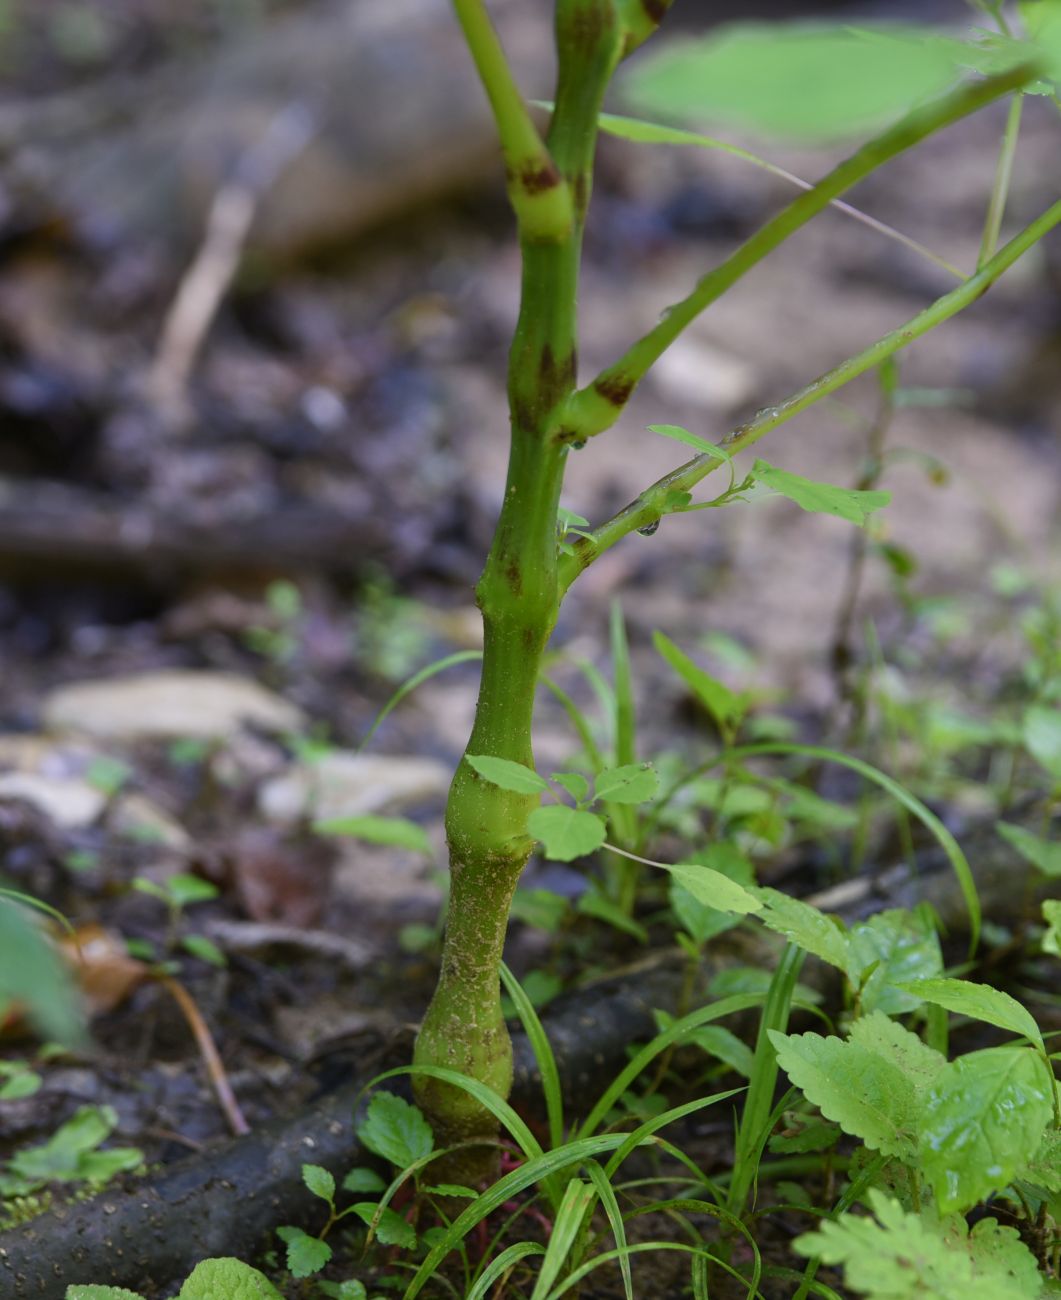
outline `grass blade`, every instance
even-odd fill
[[[583,1222],[597,1195],[595,1188],[576,1178],[568,1183],[550,1235],[548,1246],[530,1300],[544,1300],[557,1278],[580,1233]]]
[[[505,988],[512,1000],[529,1042],[540,1073],[549,1129],[550,1146],[555,1149],[563,1143],[563,1102],[559,1074],[553,1050],[535,1009],[521,986],[507,966],[502,962],[501,978]]]
[[[614,1189],[606,1173],[597,1161],[587,1161],[586,1172],[596,1191],[609,1222],[615,1241],[617,1249],[624,1252],[618,1256],[626,1300],[634,1300],[631,1275],[628,1255],[626,1251],[627,1243],[623,1218]]]
[[[467,1293],[465,1300],[484,1300],[493,1284],[497,1280],[517,1263],[528,1256],[545,1254],[545,1248],[538,1243],[526,1241],[514,1244],[503,1251],[490,1263]]]
[[[387,717],[408,694],[435,675],[457,664],[482,659],[482,651],[467,650],[448,655],[426,666],[402,683],[379,712],[357,749],[364,749]]]

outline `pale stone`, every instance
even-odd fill
[[[20,771],[0,774],[0,799],[19,799],[34,805],[58,826],[70,829],[82,828],[91,824],[99,817],[106,803],[106,795],[87,783],[75,778],[48,776],[38,773]]]
[[[446,765],[433,759],[372,756],[337,750],[326,754],[313,763],[300,765],[264,784],[259,791],[259,809],[271,822],[290,823],[304,817],[322,820],[386,812],[406,805],[444,795],[452,777],[452,770]]]
[[[168,670],[69,685],[52,692],[44,702],[43,717],[50,730],[81,732],[100,738],[130,740],[147,738],[184,737],[223,739],[237,732],[244,723],[277,732],[299,732],[306,722],[300,709],[251,680],[231,674],[190,670]]]
[[[701,407],[714,411],[728,411],[748,402],[755,393],[756,375],[752,367],[738,358],[694,337],[683,336],[668,348],[652,368],[651,379],[659,394],[666,400]],[[704,432],[704,436],[711,440],[710,432]]]
[[[143,795],[134,792],[121,796],[109,814],[108,822],[112,830],[128,838],[145,840],[181,852],[187,852],[192,846],[191,838],[182,826],[155,803]]]

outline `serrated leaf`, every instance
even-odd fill
[[[383,1191],[386,1185],[384,1181],[374,1170],[364,1167],[355,1167],[347,1173],[343,1180],[342,1185],[343,1190],[355,1193],[366,1193]]]
[[[860,1017],[852,1023],[849,1033],[850,1041],[890,1061],[899,1068],[918,1093],[924,1093],[936,1083],[947,1064],[946,1057],[926,1044],[915,1034],[879,1011]]]
[[[404,848],[431,857],[433,851],[429,838],[422,827],[407,819],[366,814],[356,816],[333,818],[314,823],[314,831],[324,835],[336,835],[364,840],[373,844]]]
[[[825,1151],[834,1148],[841,1135],[841,1129],[833,1124],[820,1121],[810,1121],[795,1132],[771,1135],[768,1144],[769,1150],[776,1154],[799,1154]]]
[[[287,1267],[295,1278],[306,1278],[320,1271],[332,1258],[332,1248],[328,1243],[311,1236],[298,1227],[283,1226],[276,1229],[277,1235],[285,1242]]]
[[[1061,1192],[1061,1130],[1051,1126],[1046,1132],[1035,1154],[1020,1169],[1018,1177],[1052,1193]]]
[[[194,1268],[181,1289],[177,1300],[218,1300],[221,1296],[226,1300],[284,1300],[279,1292],[262,1273],[238,1259],[230,1257],[222,1257],[202,1261]]]
[[[808,140],[833,139],[868,132],[902,115],[919,101],[944,90],[955,80],[955,56],[951,44],[925,40],[924,28],[891,26],[863,29],[814,23],[727,26],[707,38],[673,43],[640,63],[625,84],[625,92],[635,109],[683,118],[708,118],[771,134]]]
[[[935,1227],[927,1217],[905,1211],[899,1201],[874,1188],[866,1196],[875,1220],[847,1213],[794,1240],[793,1249],[802,1256],[820,1258],[826,1265],[843,1267],[845,1286],[872,1300],[1035,1300],[1042,1288],[1035,1259],[1013,1228],[1000,1228],[995,1219],[984,1219],[971,1233],[964,1221],[954,1218]]]
[[[1043,1063],[1031,1049],[1006,1047],[986,1049],[968,1054],[948,1065],[927,1095],[920,1124],[919,1151],[921,1165],[936,1194],[941,1212],[963,1211],[1005,1187],[1038,1150],[1053,1113]]]
[[[808,479],[777,468],[760,459],[753,464],[752,476],[773,491],[792,501],[806,511],[831,515],[862,526],[871,513],[886,506],[890,500],[890,493],[881,491],[869,491],[845,488]]]
[[[814,1034],[786,1035],[770,1030],[779,1065],[827,1119],[834,1121],[848,1134],[860,1138],[869,1149],[906,1159],[915,1151],[916,1120],[920,1109],[915,1086],[893,1061],[858,1043]]]
[[[851,926],[848,933],[848,960],[846,972],[853,989],[860,990],[860,1005],[863,1012],[879,1010],[891,1015],[899,1015],[918,1009],[920,999],[900,985],[904,981],[934,977],[942,973],[943,961],[937,933],[930,923],[915,914],[897,908],[879,913]]]
[[[955,1013],[979,1020],[1028,1039],[1042,1050],[1043,1044],[1042,1035],[1034,1019],[1025,1007],[1007,993],[989,986],[956,979],[936,978],[905,983],[899,986],[920,998]]]
[[[739,722],[745,710],[746,701],[699,666],[662,633],[656,630],[653,634],[653,646],[703,705],[723,733],[731,732]]]
[[[672,875],[669,893],[669,901],[679,922],[697,944],[701,946],[714,937],[738,924],[739,920],[734,914],[725,912],[702,902]],[[747,858],[732,841],[723,840],[709,846],[691,858],[690,865],[703,866],[720,873],[743,887],[749,888],[755,885],[753,869]]]
[[[523,794],[540,794],[548,788],[547,782],[532,769],[523,764],[507,759],[490,756],[466,755],[466,761],[478,774],[490,783],[508,791]]]
[[[584,802],[589,793],[589,783],[584,776],[578,773],[552,773],[550,779],[558,784],[578,803]]]
[[[996,831],[1005,840],[1027,861],[1049,877],[1061,877],[1061,842],[1047,840],[1020,826],[1000,821],[996,823]]]
[[[653,798],[659,790],[659,775],[648,763],[637,764],[629,764],[603,770],[595,777],[594,799],[621,804],[638,804]]]
[[[325,1281],[317,1283],[318,1289],[331,1300],[369,1300],[364,1284],[356,1280],[347,1280],[337,1284]]]
[[[593,852],[605,842],[606,828],[604,821],[593,813],[558,805],[535,809],[528,818],[527,829],[532,836],[542,842],[546,856],[551,860],[569,862]]]
[[[417,1241],[416,1234],[411,1225],[396,1212],[386,1207],[382,1209],[373,1202],[355,1204],[351,1209],[371,1228],[375,1222],[375,1237],[382,1245],[394,1245],[406,1249],[414,1249]]]
[[[764,905],[753,893],[723,874],[708,867],[692,864],[678,864],[665,867],[672,879],[702,904],[720,911],[741,915],[745,915],[761,911]]]
[[[1061,958],[1061,900],[1045,900],[1042,905],[1042,911],[1047,927],[1041,942],[1043,951]]]
[[[336,1187],[334,1176],[326,1169],[321,1166],[306,1163],[302,1165],[302,1179],[309,1191],[330,1205],[334,1202]]]
[[[711,455],[723,462],[731,461],[731,455],[722,448],[692,433],[683,427],[669,424],[648,425],[650,431],[687,445],[701,454]],[[668,142],[675,143],[673,136],[677,134],[687,138],[688,132],[671,133],[672,138]],[[667,129],[656,127],[658,133]],[[640,126],[648,128],[649,124],[640,123]],[[697,136],[692,139],[701,142]],[[689,142],[686,138],[681,142]]]
[[[815,907],[768,887],[761,887],[756,890],[756,895],[764,905],[757,918],[769,928],[782,935],[805,951],[842,970],[846,970],[848,962],[848,939],[842,928]]]
[[[1054,778],[1061,780],[1061,709],[1039,704],[1028,709],[1024,715],[1022,727],[1024,744],[1028,751]]]
[[[418,1108],[392,1093],[376,1092],[368,1106],[365,1117],[356,1128],[358,1137],[367,1148],[400,1169],[405,1169],[430,1154],[434,1147],[434,1132]]]

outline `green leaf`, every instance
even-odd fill
[[[300,1228],[292,1226],[277,1227],[277,1235],[285,1242],[287,1267],[295,1278],[305,1278],[313,1275],[325,1267],[332,1257],[332,1248],[325,1242],[308,1234]]]
[[[219,891],[216,885],[198,876],[188,873],[178,873],[167,878],[164,887],[175,905],[182,908],[193,903],[208,901],[218,898]]]
[[[1005,840],[1026,860],[1046,875],[1052,877],[1061,877],[1061,842],[1050,842],[1017,825],[1000,821],[996,823],[996,831]]]
[[[314,829],[318,834],[346,836],[363,840],[369,843],[403,848],[429,856],[434,853],[429,839],[422,827],[407,819],[365,814],[356,816],[335,818],[314,823]]]
[[[727,26],[706,39],[676,41],[640,63],[624,88],[636,110],[686,118],[708,118],[765,133],[808,140],[832,139],[869,132],[902,115],[920,101],[944,90],[955,81],[955,56],[952,43],[926,40],[925,28],[890,26],[866,29],[807,23]]]
[[[466,755],[466,761],[478,774],[490,783],[504,790],[522,794],[536,794],[544,792],[548,787],[547,782],[532,769],[522,764],[511,760],[489,756]]]
[[[178,1296],[178,1300],[240,1300],[284,1300],[279,1292],[262,1273],[237,1259],[229,1257],[221,1257],[200,1262],[186,1280]]]
[[[1053,1193],[1061,1192],[1061,1129],[1050,1127],[1045,1134],[1040,1145],[1030,1160],[1023,1165],[1019,1172],[1019,1177]]]
[[[190,955],[222,969],[227,966],[227,960],[224,953],[213,941],[202,935],[193,934],[182,937],[181,945]]]
[[[534,810],[528,819],[527,828],[531,835],[542,842],[546,856],[551,860],[568,862],[583,857],[599,848],[606,838],[606,827],[603,819],[592,813],[563,806],[550,806]]]
[[[650,431],[661,435],[689,446],[701,454],[711,455],[724,462],[731,462],[730,454],[722,448],[694,434],[680,426],[665,424],[648,426]],[[654,128],[659,132],[665,128]],[[689,133],[677,133],[684,136]],[[698,136],[692,139],[699,141]],[[644,127],[649,124],[639,124]],[[672,138],[671,143],[675,142]]]
[[[334,1203],[336,1187],[334,1176],[326,1168],[316,1165],[307,1163],[302,1165],[302,1179],[309,1191],[330,1205]]]
[[[888,504],[891,493],[880,491],[867,491],[844,488],[808,479],[777,468],[760,459],[753,464],[752,476],[777,493],[789,499],[806,511],[831,515],[862,526],[870,514]]]
[[[643,944],[648,942],[648,933],[643,927],[619,907],[617,903],[610,899],[594,884],[579,897],[576,907],[578,913],[596,918],[631,936]]]
[[[23,1099],[33,1095],[40,1089],[42,1082],[41,1076],[21,1063],[0,1062],[0,1076],[4,1081],[0,1086],[0,1101],[10,1101]]]
[[[947,1064],[945,1056],[927,1045],[915,1034],[879,1010],[860,1017],[852,1023],[849,1033],[849,1041],[866,1049],[896,1065],[919,1093],[924,1094],[936,1083]]]
[[[967,1225],[957,1217],[935,1226],[927,1216],[905,1211],[898,1201],[873,1188],[866,1197],[876,1220],[847,1213],[794,1240],[793,1250],[806,1257],[819,1258],[829,1266],[843,1266],[845,1286],[873,1300],[1035,1300],[1043,1288],[1035,1259],[1013,1228],[1001,1228],[994,1219],[983,1219],[970,1233]]]
[[[669,895],[670,904],[678,920],[699,947],[739,923],[738,918],[701,901],[681,884],[672,874]],[[739,885],[750,888],[755,884],[753,869],[747,858],[732,841],[722,840],[690,858],[690,865],[700,865],[722,874]]]
[[[834,1036],[828,1038],[812,1033],[789,1035],[768,1031],[780,1066],[826,1118],[838,1124],[845,1132],[861,1139],[869,1149],[906,1159],[913,1155],[915,1126],[920,1109],[916,1087],[894,1061],[859,1042],[845,1042]]]
[[[9,1168],[23,1178],[42,1182],[75,1180],[80,1176],[79,1168],[82,1158],[106,1139],[117,1125],[117,1113],[109,1106],[83,1106],[67,1121],[59,1127],[45,1143],[17,1152],[9,1161]]]
[[[384,1190],[386,1185],[384,1181],[375,1171],[365,1167],[356,1167],[349,1171],[343,1180],[342,1185],[343,1190],[355,1193],[370,1193]]]
[[[332,1300],[369,1300],[364,1284],[356,1280],[347,1280],[337,1284],[325,1281],[317,1282],[317,1288]]]
[[[657,651],[684,682],[706,709],[724,735],[735,730],[745,710],[746,704],[745,700],[709,674],[686,655],[663,633],[656,630],[653,634],[653,644]]]
[[[476,1199],[479,1194],[476,1190],[461,1184],[453,1184],[443,1183],[422,1188],[424,1192],[436,1195],[450,1197],[456,1197],[464,1199]]]
[[[42,1036],[69,1045],[83,1043],[84,1039],[74,986],[60,957],[42,935],[35,922],[24,907],[0,897],[0,1007],[9,1002],[17,1002],[25,1007],[30,1021]]]
[[[1061,709],[1036,704],[1025,712],[1023,723],[1023,741],[1029,752],[1055,779],[1061,780]]]
[[[942,975],[943,964],[938,935],[928,919],[903,910],[895,909],[879,913],[850,927],[848,938],[848,962],[846,972],[853,989],[860,990],[860,1005],[863,1013],[878,1009],[890,1015],[899,1015],[918,1009],[921,999],[897,986],[902,982]]]
[[[415,1249],[417,1241],[416,1233],[410,1224],[394,1211],[371,1202],[364,1202],[353,1205],[352,1210],[371,1230],[374,1225],[374,1234],[381,1244],[398,1246],[405,1249]]]
[[[677,864],[665,868],[676,882],[699,902],[720,911],[743,915],[761,911],[764,905],[754,894],[722,873],[701,865]]]
[[[1045,900],[1042,905],[1042,909],[1047,928],[1041,941],[1043,951],[1061,958],[1061,900]]]
[[[936,1194],[941,1212],[965,1211],[994,1192],[1003,1189],[1038,1150],[1053,1113],[1042,1062],[1034,1051],[1026,1048],[990,1048],[969,1054],[948,1065],[928,1094],[920,1123],[919,1150],[921,1165]]]
[[[813,906],[775,890],[761,886],[755,893],[765,906],[757,918],[771,930],[779,933],[805,951],[842,970],[846,970],[849,958],[848,939],[842,927]]]
[[[955,979],[936,978],[906,983],[899,986],[920,998],[955,1013],[979,1020],[1028,1039],[1042,1050],[1043,1042],[1041,1033],[1033,1017],[1023,1006],[1007,993],[986,985]]]
[[[367,1148],[400,1169],[405,1169],[430,1154],[434,1147],[433,1130],[417,1107],[388,1092],[377,1092],[370,1102],[365,1117],[357,1127],[357,1135]]]
[[[638,804],[653,798],[659,790],[659,776],[648,763],[637,764],[628,764],[613,768],[607,768],[597,774],[594,787],[595,799],[614,803],[629,804]]]
[[[755,1058],[750,1048],[731,1031],[722,1026],[708,1025],[692,1031],[684,1041],[695,1046],[746,1078],[750,1078],[754,1068]]]
[[[511,917],[551,934],[557,933],[569,909],[569,900],[561,895],[546,889],[517,888],[510,911]]]
[[[589,793],[589,784],[585,777],[577,773],[552,773],[550,779],[558,784],[578,803],[584,802]]]
[[[68,1287],[66,1291],[65,1300],[144,1300],[141,1295],[123,1288],[100,1285],[73,1285]]]

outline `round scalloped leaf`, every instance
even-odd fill
[[[143,1300],[142,1296],[126,1289],[103,1285],[72,1285],[67,1288],[65,1300]]]
[[[200,1262],[186,1280],[178,1296],[178,1300],[283,1300],[281,1294],[262,1273],[237,1259],[229,1257],[221,1257]]]

